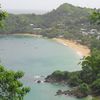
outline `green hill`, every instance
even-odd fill
[[[43,15],[27,14],[14,15],[10,14],[9,16],[4,23],[5,23],[5,27],[6,25],[5,29],[2,30],[1,33],[4,32],[2,33],[10,32],[8,33],[12,32],[10,33],[19,32],[30,32],[28,31],[32,32],[33,31],[31,27],[30,26],[31,23],[35,25],[34,27],[49,28],[57,25],[58,24],[64,24],[64,26],[72,27],[70,26],[75,24],[79,25],[77,24],[81,25],[79,24],[88,24],[89,21],[88,20],[89,13],[91,12],[91,9],[76,7],[72,5],[66,3],[62,5],[55,10],[52,11],[48,13]]]
[[[95,27],[99,29],[98,27],[94,26],[90,26],[90,22],[89,17],[92,11],[94,10],[87,8],[83,8],[74,6],[70,4],[64,3],[66,4],[63,4],[59,7],[57,9],[53,10],[50,12],[43,15],[27,14],[18,14],[20,15],[9,14],[9,16],[4,22],[5,28],[0,30],[0,33],[20,33],[18,32],[24,33],[29,32],[33,33],[36,32],[40,34],[48,36],[53,37],[60,35],[62,35],[62,34],[67,37],[69,35],[71,36],[69,37],[74,37],[74,35],[76,36],[77,34],[80,35],[80,29],[86,29],[88,30]]]

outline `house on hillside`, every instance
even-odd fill
[[[80,31],[80,33],[84,36],[88,35],[87,29],[81,28]]]
[[[34,31],[38,31],[43,29],[39,27],[38,27],[37,28],[33,28]]]
[[[89,34],[93,35],[98,33],[97,30],[98,29],[91,29],[89,33]]]

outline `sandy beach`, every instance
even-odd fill
[[[86,46],[80,44],[74,41],[65,39],[63,38],[54,38],[54,40],[62,44],[71,48],[75,50],[80,57],[87,56],[90,54],[90,49]]]
[[[22,35],[27,36],[38,37],[42,37],[42,35],[33,34],[27,33],[22,34],[24,33],[15,33],[12,35]]]

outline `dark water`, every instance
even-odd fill
[[[1,35],[0,38],[0,60],[1,64],[5,66],[9,69],[17,70],[21,70],[25,72],[25,76],[22,81],[23,81],[25,85],[27,85],[31,87],[31,91],[25,98],[25,100],[80,100],[78,99],[73,97],[65,96],[55,96],[56,91],[59,89],[67,90],[70,87],[57,84],[50,84],[44,83],[38,84],[34,82],[34,79],[38,79],[40,76],[43,77],[44,77],[52,73],[53,71],[58,70],[65,70],[70,71],[79,70],[80,68],[80,66],[76,64],[78,64],[80,58],[76,53],[75,51],[70,48],[60,44],[52,40],[48,39],[33,37],[29,36],[17,35]],[[92,100],[88,98],[84,98],[86,99],[79,99],[82,100]]]

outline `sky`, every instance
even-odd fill
[[[91,8],[100,8],[100,0],[0,0],[1,6],[2,8],[6,10],[13,9],[18,9],[16,10],[21,9],[27,10],[25,9],[32,10],[36,10],[39,11],[37,10],[49,11],[53,9],[55,9],[59,6],[64,3],[68,3],[72,4],[76,6],[86,7]]]

